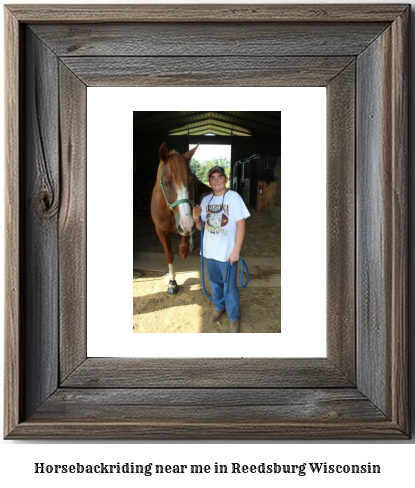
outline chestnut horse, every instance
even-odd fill
[[[165,254],[169,269],[170,279],[167,292],[175,295],[178,291],[173,265],[174,257],[171,247],[170,235],[177,230],[182,236],[179,248],[180,258],[185,259],[189,250],[189,239],[196,227],[192,214],[191,205],[200,204],[200,194],[212,191],[209,187],[200,182],[190,169],[189,164],[198,146],[181,155],[174,150],[170,151],[165,142],[159,148],[160,163],[158,169],[156,183],[153,190],[150,209],[153,222],[158,236],[164,248]]]

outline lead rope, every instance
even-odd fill
[[[225,283],[224,293],[224,297],[220,300],[215,300],[209,296],[206,290],[204,277],[203,244],[203,222],[200,218],[201,236],[201,268],[202,284],[203,290],[207,298],[211,301],[216,305],[222,304],[225,300],[228,292],[230,277],[230,270],[231,264],[228,260],[228,265]],[[246,288],[249,282],[249,271],[245,261],[241,258],[238,259],[241,263],[240,285],[242,288]],[[243,285],[243,277],[244,269],[246,272],[246,281]]]

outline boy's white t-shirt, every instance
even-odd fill
[[[206,224],[204,228],[203,251],[204,257],[215,260],[225,262],[229,260],[229,256],[233,250],[236,240],[237,226],[236,222],[242,219],[246,219],[250,214],[241,196],[236,191],[228,190],[225,194],[215,197],[213,193],[206,196],[202,199],[201,205],[202,211],[201,218]]]

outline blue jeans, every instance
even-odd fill
[[[228,262],[223,262],[212,259],[205,258],[206,269],[211,286],[212,298],[215,300],[222,300],[224,293],[224,283],[226,279],[228,264]],[[234,263],[230,268],[230,279],[228,293],[226,297],[225,302],[218,305],[215,304],[215,309],[219,311],[226,309],[229,320],[236,321],[239,317],[239,310],[240,296],[237,284],[237,273],[238,263]]]

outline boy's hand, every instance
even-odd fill
[[[192,215],[193,219],[194,219],[198,220],[202,212],[200,205],[195,205],[193,208]]]
[[[238,262],[240,257],[240,253],[234,250],[232,252],[229,257],[229,260],[231,263],[232,266],[235,262]]]

